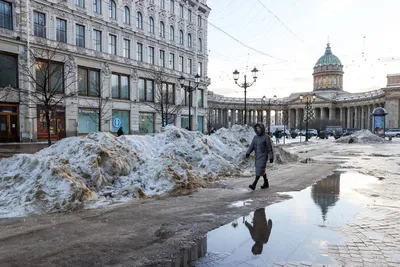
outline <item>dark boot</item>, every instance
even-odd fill
[[[261,189],[264,189],[269,188],[269,183],[267,177],[267,175],[265,174],[263,175],[264,183],[261,187]]]
[[[254,180],[253,184],[249,185],[249,188],[253,190],[254,191],[256,187],[258,181],[260,177],[261,176],[256,176],[255,181]]]

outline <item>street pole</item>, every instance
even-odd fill
[[[245,110],[244,115],[245,116],[244,119],[244,125],[246,125],[247,121],[247,77],[248,76],[244,75],[244,106]]]
[[[270,115],[271,107],[271,99],[269,99],[268,106],[268,115],[267,113],[268,117],[268,134],[270,137],[270,130],[271,114]]]
[[[188,86],[189,94],[189,131],[193,130],[192,129],[191,113],[192,95],[191,85],[191,81],[189,79],[189,88]]]
[[[306,102],[306,133],[305,131],[306,138],[305,140],[307,143],[308,139],[308,130],[309,114],[309,101],[307,97]]]

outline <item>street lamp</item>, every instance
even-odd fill
[[[269,98],[268,103],[268,115],[267,113],[268,117],[268,135],[270,135],[270,131],[271,119],[271,98]],[[273,96],[274,102],[276,102],[277,96],[275,95]],[[265,95],[263,98],[264,100]]]
[[[262,110],[263,110],[266,103],[266,96],[263,96],[262,99]],[[262,113],[262,121],[264,124],[264,117]]]
[[[244,123],[246,126],[247,120],[247,88],[251,86],[255,83],[258,76],[258,71],[255,66],[253,70],[252,69],[253,82],[251,83],[247,83],[247,77],[248,76],[244,75],[244,83],[240,84],[238,82],[239,77],[239,73],[236,69],[233,73],[233,77],[235,82],[239,87],[244,88],[244,106],[245,104],[244,110],[245,108],[244,117]]]
[[[202,77],[198,74],[196,74],[195,77],[195,83],[194,87],[192,87],[191,80],[189,80],[189,85],[187,86],[185,86],[185,78],[182,74],[178,79],[181,86],[185,91],[185,92],[189,92],[189,131],[193,130],[192,129],[191,107],[192,103],[192,92],[194,91],[198,88],[200,81],[200,77]]]
[[[304,95],[300,95],[300,101],[305,104],[305,113],[306,131],[305,133],[306,139],[305,141],[308,141],[308,125],[312,115],[312,104],[315,100],[317,95],[313,94],[312,95],[308,95],[304,97],[302,96]]]

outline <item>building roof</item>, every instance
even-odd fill
[[[328,42],[325,52],[325,54],[321,57],[319,59],[315,65],[315,67],[319,66],[330,65],[342,65],[341,62],[338,57],[333,54],[332,53],[331,48],[329,43]]]

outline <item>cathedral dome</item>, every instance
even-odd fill
[[[328,42],[325,52],[325,54],[319,58],[319,59],[315,65],[315,67],[319,66],[332,65],[341,65],[341,63],[338,57],[333,54],[332,53],[331,48],[329,43]]]

